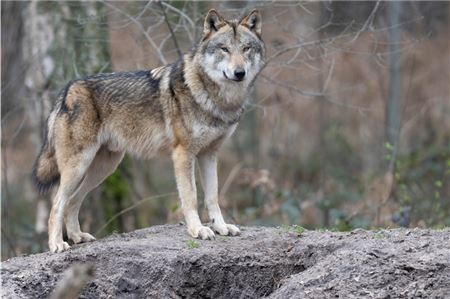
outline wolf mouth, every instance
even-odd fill
[[[243,81],[244,78],[240,79],[236,79],[230,78],[226,75],[225,71],[223,71],[223,74],[226,79],[231,80],[236,82],[240,82]]]

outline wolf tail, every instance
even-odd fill
[[[32,176],[35,184],[40,194],[44,194],[48,192],[51,188],[59,182],[60,177],[60,173],[58,167],[55,153],[56,153],[54,145],[53,135],[55,119],[60,105],[57,104],[55,108],[51,113],[47,121],[46,131],[44,143],[42,147],[39,155],[34,165]]]

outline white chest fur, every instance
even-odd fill
[[[237,127],[237,123],[225,128],[223,127],[217,127],[207,124],[200,120],[196,120],[193,125],[192,130],[192,136],[194,140],[195,138],[196,143],[199,143],[205,146],[218,139],[226,137],[225,139],[231,136]]]

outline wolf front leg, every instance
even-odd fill
[[[217,164],[217,157],[216,153],[207,153],[199,155],[199,162],[200,166],[206,205],[207,205],[209,216],[213,224],[213,229],[221,235],[229,235],[229,234],[234,236],[240,234],[240,230],[234,225],[226,224],[223,218],[218,201],[218,187]]]
[[[209,228],[201,224],[197,209],[197,194],[195,180],[195,156],[189,152],[182,146],[177,146],[172,153],[172,157],[174,165],[176,181],[179,194],[181,201],[183,213],[187,224],[188,232],[192,237],[204,239],[214,239],[215,236],[213,231]]]

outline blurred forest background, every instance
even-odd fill
[[[355,228],[400,227],[441,227],[450,225],[450,153],[449,2],[392,2],[261,2],[117,1],[56,2],[34,1],[29,2],[1,1],[1,8],[1,135],[1,241],[2,259],[21,254],[47,250],[47,220],[51,198],[39,196],[33,186],[30,177],[32,166],[43,142],[44,124],[58,92],[67,82],[77,77],[106,72],[153,68],[176,60],[180,54],[189,50],[201,36],[205,12],[214,7],[227,17],[237,16],[245,10],[257,7],[263,14],[263,35],[267,48],[267,65],[257,81],[253,100],[235,134],[221,149],[219,167],[220,201],[227,220],[242,225],[300,225],[308,228],[344,230]],[[116,172],[88,196],[81,209],[80,220],[83,229],[98,237],[163,223],[176,223],[183,220],[177,195],[171,162],[168,156],[145,161],[127,155]],[[199,187],[200,212],[206,222],[201,191]]]

